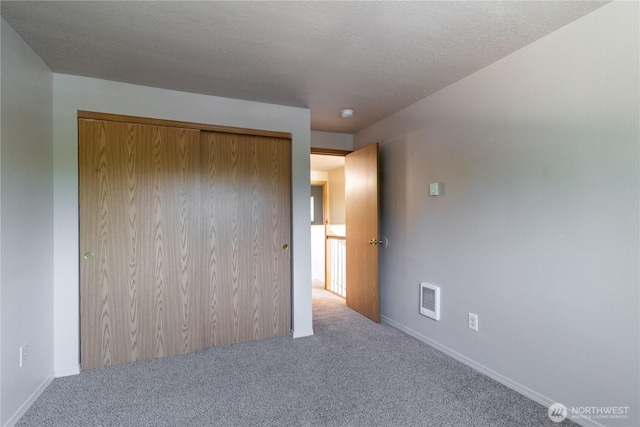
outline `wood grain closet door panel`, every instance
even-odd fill
[[[290,332],[290,250],[282,247],[290,244],[290,140],[285,139],[209,132],[202,132],[202,156],[206,177],[203,187],[203,215],[209,246],[206,250],[205,270],[209,283],[204,297],[209,303],[207,344],[212,346],[285,335]]]
[[[95,119],[79,119],[80,238],[81,262],[81,361],[83,369],[119,364],[189,352],[212,346],[283,335],[290,333],[290,250],[282,247],[290,244],[290,194],[291,140],[282,138],[233,134]]]
[[[202,335],[198,335],[198,276],[200,268],[197,257],[201,250],[199,212],[199,131],[92,120],[79,120],[80,194],[80,253],[93,252],[94,259],[81,259],[81,357],[83,369],[124,363],[193,351],[204,346]]]

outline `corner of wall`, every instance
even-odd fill
[[[6,21],[1,20],[1,87],[0,128],[2,143],[0,150],[0,204],[2,219],[0,223],[0,269],[1,273],[0,350],[0,424],[11,424],[18,419],[50,382],[53,377],[53,199],[53,76],[51,71],[9,25]],[[27,343],[29,357],[21,367],[19,349]]]

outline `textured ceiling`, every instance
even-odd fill
[[[310,108],[312,130],[352,133],[413,103],[538,39],[599,7],[606,2],[576,1],[538,1],[306,2],[167,2],[123,2],[101,1],[79,2],[27,2],[1,1],[2,17],[10,24],[54,72],[92,77],[183,91]],[[339,110],[344,107],[355,108],[356,114],[351,120],[340,119]]]

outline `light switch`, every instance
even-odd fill
[[[436,182],[437,183],[430,183],[429,186],[429,195],[432,196],[438,196],[442,194],[444,189],[444,185],[445,184]]]

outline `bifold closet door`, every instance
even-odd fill
[[[211,346],[285,335],[290,332],[290,187],[291,141],[287,139],[212,132],[202,132],[202,159],[205,176],[203,183],[204,230],[207,237],[205,268],[209,283],[205,299],[208,303],[208,328],[207,345]]]
[[[212,346],[289,334],[290,325],[290,139],[229,134],[171,127],[79,118],[81,361],[83,369],[112,365],[190,352]]]

